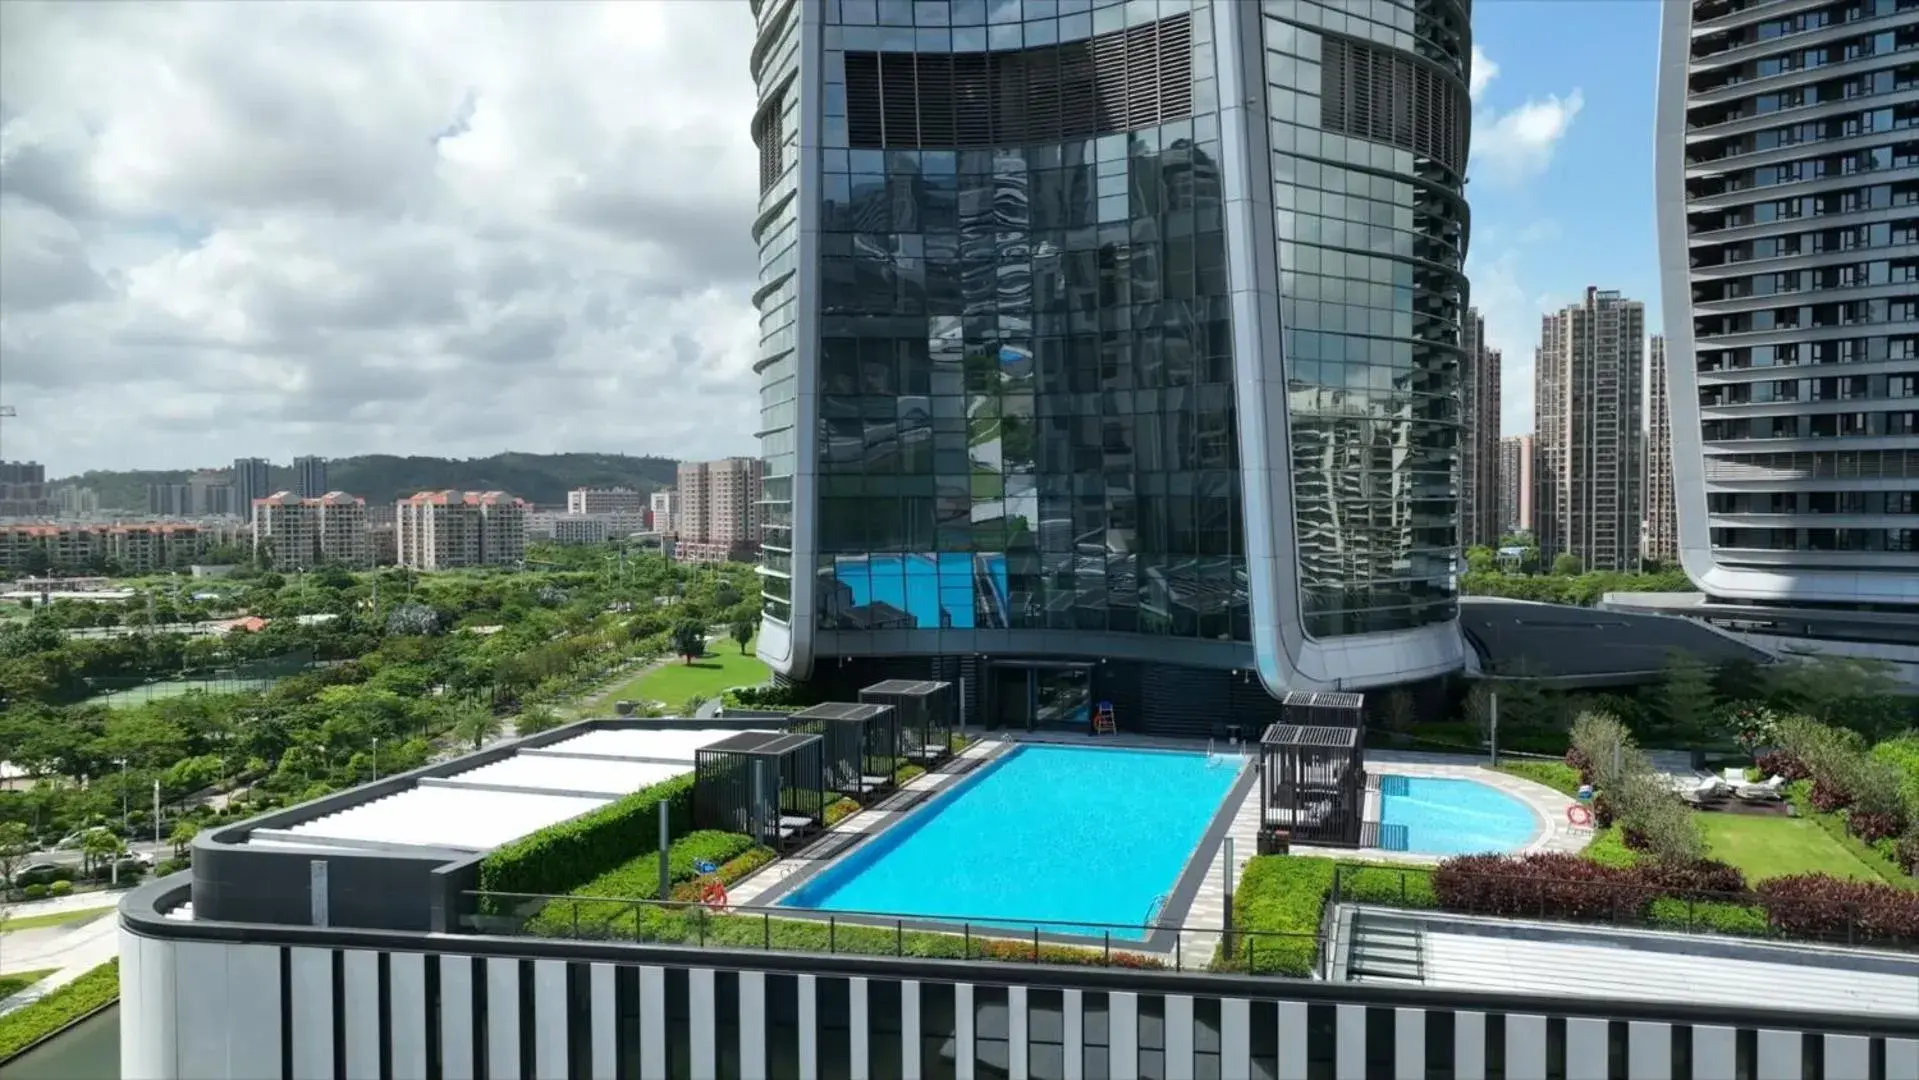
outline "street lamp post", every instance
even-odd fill
[[[376,781],[379,779],[378,762],[378,757],[379,737],[374,737],[371,742],[372,760],[372,779]]]
[[[127,758],[118,759],[120,770],[123,815],[122,828],[123,835],[129,830],[130,824],[129,804],[127,790]]]

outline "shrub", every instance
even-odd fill
[[[0,1017],[0,1062],[5,1062],[40,1040],[61,1030],[116,1000],[118,996],[118,962],[116,958],[90,970],[66,985],[54,990],[32,1003]]]
[[[1604,865],[1619,868],[1630,868],[1638,862],[1638,854],[1627,846],[1623,831],[1615,828],[1596,827],[1594,836],[1582,854],[1582,858]]]
[[[1910,815],[1919,819],[1919,731],[1913,731],[1897,738],[1887,740],[1874,747],[1870,753],[1872,758],[1893,768],[1899,775],[1901,792]]]
[[[1919,825],[1913,825],[1898,840],[1895,846],[1894,857],[1895,862],[1902,871],[1910,875],[1919,876]]]
[[[1652,901],[1647,918],[1654,925],[1696,932],[1703,931],[1742,936],[1770,936],[1772,928],[1764,909],[1754,904],[1717,901],[1700,901],[1681,898],[1663,897]]]
[[[1816,776],[1811,786],[1810,801],[1814,808],[1823,813],[1834,813],[1850,805],[1851,797],[1831,776]]]
[[[1422,868],[1406,867],[1367,866],[1352,864],[1340,864],[1337,875],[1338,894],[1334,899],[1342,902],[1422,909],[1438,908],[1439,902],[1432,885],[1431,874]]]
[[[1627,759],[1635,749],[1629,731],[1618,719],[1604,712],[1586,712],[1575,718],[1570,733],[1572,748],[1584,763],[1581,772],[1585,782],[1601,789],[1610,789],[1620,774],[1631,767]]]
[[[860,804],[851,798],[842,797],[827,805],[823,816],[825,825],[830,828],[860,810]]]
[[[1316,966],[1321,918],[1333,885],[1335,863],[1328,859],[1290,856],[1261,856],[1250,859],[1234,893],[1233,924],[1236,935],[1230,955],[1218,955],[1213,963],[1219,969],[1306,977],[1312,974]]]
[[[1760,884],[1755,893],[1773,925],[1790,935],[1831,940],[1878,940],[1919,943],[1919,893],[1878,883],[1842,880],[1823,874],[1800,874],[1770,879]]]
[[[1633,768],[1617,777],[1607,792],[1609,805],[1615,820],[1624,828],[1628,845],[1651,853],[1661,861],[1685,865],[1698,860],[1704,855],[1703,839],[1688,807],[1676,797],[1667,784],[1648,767],[1644,769]],[[1636,749],[1631,756],[1638,757]]]
[[[1642,862],[1634,868],[1638,878],[1650,888],[1671,897],[1698,897],[1706,895],[1721,896],[1746,892],[1746,882],[1740,869],[1721,861],[1703,858],[1688,862],[1656,861]]]
[[[720,865],[715,875],[722,883],[730,885],[758,869],[774,861],[778,854],[769,848],[754,847]],[[704,878],[679,882],[673,886],[670,898],[675,901],[688,902],[700,900],[704,886]]]
[[[30,900],[44,899],[48,894],[48,886],[36,883],[24,887],[22,891],[25,899]]]
[[[71,881],[59,880],[53,882],[47,887],[48,895],[52,897],[62,897],[70,895],[74,889]]]
[[[1581,919],[1609,919],[1640,914],[1655,892],[1637,880],[1634,873],[1564,853],[1548,852],[1517,856],[1471,855],[1444,860],[1433,873],[1433,887],[1440,905],[1449,910],[1493,916]]]
[[[689,827],[694,776],[688,773],[641,790],[598,809],[534,833],[496,849],[480,863],[479,886],[483,892],[564,894],[637,856],[650,852],[657,853],[657,805],[663,801],[669,805],[669,836],[678,837]]]
[[[1848,817],[1848,827],[1856,836],[1869,843],[1899,835],[1904,824],[1901,817],[1886,813],[1876,813],[1862,812],[1855,810]]]
[[[1755,768],[1767,777],[1776,775],[1784,777],[1788,781],[1806,779],[1809,775],[1804,763],[1797,758],[1783,751],[1771,750],[1759,753],[1755,758]]]

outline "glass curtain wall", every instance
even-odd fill
[[[1459,404],[1468,217],[1463,192],[1468,133],[1469,8],[1458,0],[1352,3],[1300,1],[1261,6],[1291,427],[1296,534],[1305,631],[1317,638],[1411,629],[1456,618]]]
[[[1249,639],[1209,19],[1204,0],[995,0],[832,0],[824,8],[819,378],[818,626],[823,629],[1047,629]]]
[[[762,536],[762,614],[790,624],[794,478],[797,412],[796,344],[799,124],[798,59],[800,28],[798,6],[769,0],[755,0],[755,15],[761,25],[751,60],[757,84],[771,90],[762,94],[751,129],[758,152],[760,200],[754,235],[760,249],[760,275],[754,300],[760,316],[761,344],[757,365],[761,381]]]

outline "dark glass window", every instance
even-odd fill
[[[1279,1080],[1278,1014],[1275,1002],[1254,1000],[1249,1004],[1249,1049],[1254,1080]]]
[[[1222,1065],[1221,1001],[1215,998],[1198,998],[1194,1000],[1193,1037],[1195,1080],[1223,1080]]]
[[[766,1018],[767,1029],[766,1038],[768,1073],[772,1076],[797,1076],[799,1072],[799,1021],[797,976],[767,974],[765,978]]]
[[[869,1069],[873,1080],[903,1080],[901,990],[899,982],[886,979],[868,979],[868,1053]]]
[[[1111,1076],[1112,1072],[1110,1053],[1111,1040],[1109,998],[1107,993],[1086,992],[1082,994],[1083,1075],[1087,1077]]]
[[[1008,992],[1004,987],[974,986],[974,1051],[976,1080],[1006,1080],[1010,1073],[1010,1030]]]
[[[717,1080],[737,1080],[742,1074],[739,999],[739,973],[729,971],[719,971],[714,973],[714,1028],[715,1060]]]
[[[1063,992],[1055,990],[1032,989],[1027,992],[1028,1012],[1028,1080],[1065,1080],[1064,1040],[1065,1034]]]
[[[955,987],[951,984],[923,982],[919,986],[920,1002],[921,1077],[925,1080],[954,1080],[957,1072],[956,1050],[957,1038]]]
[[[690,977],[686,969],[669,967],[664,970],[663,989],[667,1071],[672,1080],[693,1080],[691,1054]]]
[[[815,982],[816,997],[817,1037],[816,1041],[818,1070],[821,1076],[851,1075],[851,1013],[849,980],[842,978],[818,977]]]
[[[1165,998],[1159,995],[1140,995],[1137,1000],[1138,1016],[1138,1075],[1141,1080],[1172,1080],[1167,1076]]]

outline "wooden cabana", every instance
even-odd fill
[[[695,758],[694,827],[744,834],[776,850],[790,850],[821,829],[826,801],[823,739],[818,733],[747,731],[698,749]]]
[[[1259,775],[1262,830],[1286,829],[1293,843],[1351,847],[1360,845],[1366,788],[1363,743],[1360,728],[1345,726],[1304,726],[1275,723],[1261,737]]]
[[[824,742],[825,788],[829,793],[848,796],[865,803],[894,788],[896,771],[905,761],[896,709],[886,704],[833,702],[814,705],[792,715],[789,730],[819,734]]]

